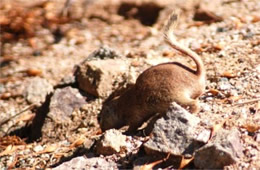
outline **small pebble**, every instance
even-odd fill
[[[40,145],[38,145],[33,148],[33,149],[35,152],[39,152],[43,150],[43,147]]]

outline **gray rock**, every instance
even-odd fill
[[[149,154],[158,153],[171,153],[172,155],[179,156],[186,154],[193,154],[194,150],[198,148],[202,145],[203,141],[196,139],[198,135],[197,136],[197,127],[200,121],[199,119],[174,102],[168,111],[165,116],[157,120],[155,124],[152,132],[152,136],[149,141],[144,144],[145,151]]]
[[[255,136],[255,140],[256,142],[260,142],[260,133],[257,133]]]
[[[127,71],[128,66],[126,62],[127,61],[125,61],[121,59],[108,59],[104,60],[93,60],[84,62],[80,64],[76,72],[76,79],[79,84],[80,89],[88,93],[98,97],[106,97],[112,92],[114,83],[122,81],[120,78],[123,74],[128,72]]]
[[[71,75],[67,75],[69,76],[65,76],[61,81],[59,84],[60,86],[65,85],[73,84],[76,83],[75,76]]]
[[[114,84],[121,81],[123,80],[119,80],[122,75],[128,71],[127,68],[130,66],[125,61],[121,59],[119,59],[123,57],[120,55],[115,51],[109,48],[110,47],[103,46],[89,55],[84,61],[79,64],[75,72],[76,81],[79,83],[79,87],[84,91],[95,96],[100,97],[107,97],[111,92]]]
[[[50,112],[49,110],[48,116],[52,118],[56,123],[67,123],[71,121],[71,116],[74,110],[80,108],[83,104],[87,103],[86,102],[83,96],[79,93],[78,89],[73,88],[69,87],[65,87],[65,88],[55,90],[55,91],[51,99],[49,107]]]
[[[195,152],[194,163],[197,168],[221,169],[225,166],[235,163],[243,154],[242,149],[243,151],[243,147],[240,141],[239,134],[238,130],[234,129],[230,130],[230,131],[222,129],[216,134],[216,136],[212,138],[210,142]]]
[[[97,157],[91,158],[87,158],[83,156],[78,157],[74,158],[73,159],[67,162],[65,162],[58,166],[54,168],[51,169],[56,170],[60,170],[73,169],[90,170],[97,170],[95,169],[104,170],[110,170],[118,169],[117,164],[114,162],[110,160],[107,160],[103,158]]]
[[[36,77],[26,80],[24,85],[25,87],[23,91],[23,95],[26,99],[29,102],[33,104],[39,104],[45,101],[46,95],[47,95],[53,91],[53,87],[46,79],[38,77]]]
[[[230,90],[232,86],[231,85],[228,79],[224,77],[220,78],[220,79],[218,83],[218,89],[221,90]]]
[[[202,129],[196,138],[197,140],[202,141],[205,143],[207,143],[210,138],[211,134],[211,131],[208,129],[203,129],[203,131]]]
[[[121,58],[122,56],[120,55],[114,50],[106,46],[102,46],[97,50],[96,50],[88,56],[86,60],[91,61],[89,60],[102,59],[108,59]]]
[[[105,132],[99,141],[97,141],[96,150],[96,151],[98,154],[107,155],[111,155],[120,152],[124,147],[125,149],[127,144],[126,141],[126,136],[124,135],[119,131],[114,129],[112,129],[105,131]]]

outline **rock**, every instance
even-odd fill
[[[33,150],[34,152],[38,152],[43,151],[44,148],[42,147],[44,146],[38,145],[34,147]]]
[[[218,89],[220,90],[224,90],[222,91],[226,90],[230,90],[231,88],[232,87],[227,78],[221,78],[218,83]]]
[[[67,123],[71,121],[71,116],[74,110],[80,108],[83,104],[87,103],[86,102],[83,96],[79,93],[78,89],[73,88],[69,87],[67,87],[60,89],[56,89],[51,99],[49,107],[50,112],[49,110],[48,116],[52,118],[56,123]]]
[[[51,140],[49,139],[63,140],[67,139],[67,134],[76,130],[72,130],[78,127],[81,121],[78,120],[79,112],[74,112],[86,103],[85,99],[80,93],[77,89],[70,87],[66,87],[64,88],[59,88],[54,91],[54,93],[47,96],[45,101],[36,111],[36,115],[32,123],[29,136],[29,141],[34,141],[40,138],[45,139]]]
[[[67,162],[65,162],[58,166],[54,168],[51,169],[56,170],[73,169],[89,170],[93,170],[97,169],[102,170],[110,170],[108,169],[114,170],[119,169],[116,163],[110,160],[107,160],[103,158],[97,157],[89,158],[83,157],[85,156],[82,156],[74,158]]]
[[[73,75],[69,75],[67,76],[66,76],[62,79],[58,85],[61,86],[71,85],[76,83],[75,77]]]
[[[124,80],[121,80],[123,75],[128,72],[129,63],[125,60],[121,59],[122,57],[115,51],[107,47],[101,47],[92,53],[82,62],[78,66],[75,72],[75,76],[80,88],[84,91],[97,97],[107,97],[111,92],[115,83],[119,83]]]
[[[80,65],[76,73],[76,78],[80,88],[81,89],[86,92],[98,97],[106,97],[111,93],[113,89],[113,85],[117,82],[123,81],[119,79],[121,78],[124,73],[127,73],[127,69],[128,67],[125,60],[120,59],[108,59],[104,60],[94,60],[85,62]]]
[[[86,60],[90,61],[88,60],[99,59],[107,59],[122,58],[122,56],[117,53],[117,52],[110,48],[106,46],[102,46],[97,50],[96,50],[88,56]]]
[[[126,136],[124,135],[119,131],[114,129],[110,129],[105,132],[101,138],[97,143],[96,148],[96,150],[98,154],[107,155],[111,155],[120,152],[124,147],[125,149],[127,144],[126,141]]]
[[[211,131],[208,129],[203,129],[198,135],[196,138],[197,140],[202,141],[205,143],[207,143],[209,140],[211,135]]]
[[[260,72],[260,64],[256,65],[256,70],[259,74]]]
[[[197,168],[208,169],[221,169],[225,166],[235,163],[238,159],[240,157],[243,155],[243,151],[242,153],[243,148],[242,144],[240,142],[239,134],[238,130],[234,129],[230,130],[230,131],[222,129],[222,130],[218,131],[218,132],[215,137],[213,137],[211,141],[207,144],[195,152],[194,163]]]
[[[165,116],[157,120],[155,124],[154,123],[154,128],[151,135],[152,137],[144,145],[145,150],[147,154],[160,153],[171,153],[172,155],[179,156],[186,154],[191,154],[202,145],[204,138],[202,141],[197,138],[198,134],[197,127],[200,119],[191,114],[174,102],[167,112]]]
[[[29,102],[33,104],[39,104],[45,101],[46,96],[53,91],[53,87],[46,79],[38,77],[34,77],[34,78],[29,79],[25,81],[25,87],[23,91],[23,95],[26,99]]]

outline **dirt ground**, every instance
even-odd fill
[[[101,46],[108,46],[132,62],[140,73],[143,69],[162,61],[179,61],[190,67],[194,68],[195,64],[182,55],[177,53],[164,43],[162,33],[162,27],[169,14],[174,10],[181,14],[174,33],[178,41],[193,50],[201,56],[207,71],[207,80],[206,93],[199,98],[203,109],[196,115],[212,126],[220,124],[226,129],[237,128],[240,132],[244,156],[236,164],[226,167],[230,169],[260,169],[260,0],[222,0],[218,1],[204,0],[160,0],[82,0],[72,1],[68,4],[63,0],[48,1],[44,0],[31,1],[27,0],[2,0],[0,4],[0,27],[1,31],[0,44],[0,149],[0,168],[43,168],[52,167],[79,155],[89,153],[91,144],[97,134],[98,128],[97,117],[104,99],[85,94],[87,104],[82,108],[75,111],[73,123],[66,125],[52,127],[52,124],[44,127],[50,127],[49,134],[35,140],[28,140],[33,130],[31,127],[37,111],[45,105],[33,105],[25,96],[23,92],[27,81],[36,77],[45,78],[55,90],[60,87],[62,83],[72,76],[76,66]],[[132,168],[130,162],[121,168]],[[77,84],[72,85],[77,88]],[[145,60],[145,64],[141,63]]]

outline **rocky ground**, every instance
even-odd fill
[[[33,1],[25,0],[3,0],[0,5],[0,25],[1,29],[0,46],[1,50],[0,67],[0,168],[52,168],[56,169],[73,168],[123,169],[130,168],[140,169],[163,168],[214,168],[237,169],[260,169],[260,5],[259,0],[223,0],[219,1],[201,0],[174,0],[170,1],[158,0],[79,0],[75,1],[57,0],[52,1],[42,0]],[[140,130],[134,134],[127,135],[115,129],[101,133],[97,118],[105,100],[116,94],[121,94],[120,89],[124,89],[133,84],[140,73],[150,66],[169,61],[177,61],[195,69],[195,63],[168,47],[163,40],[162,31],[163,25],[173,10],[181,14],[174,33],[179,42],[193,50],[201,56],[207,71],[207,81],[206,92],[200,97],[201,111],[192,115],[174,103],[165,116],[154,123],[154,130]]]

